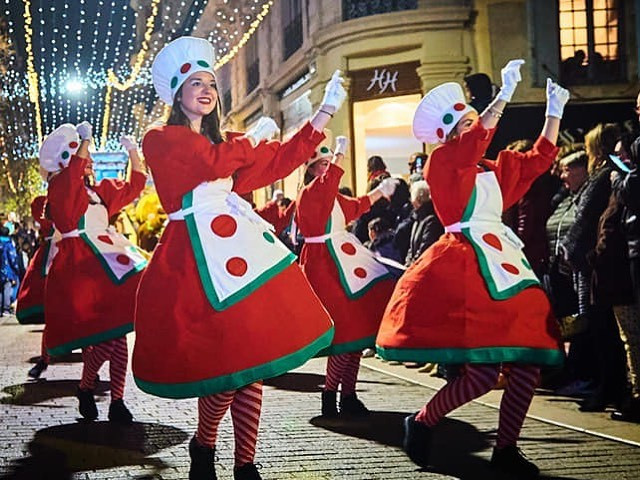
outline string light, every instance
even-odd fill
[[[36,130],[37,138],[42,139],[42,127],[40,115],[38,76],[35,71],[32,44],[32,18],[30,10],[30,0],[23,0],[24,8],[24,17],[25,21],[24,25],[25,35],[25,42],[27,57],[27,74],[29,85],[29,99],[34,105],[35,110]]]

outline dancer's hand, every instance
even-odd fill
[[[88,121],[84,121],[77,125],[76,126],[76,130],[81,140],[91,140],[92,136],[92,126]]]
[[[526,62],[522,59],[515,59],[509,61],[505,67],[501,71],[502,85],[497,97],[500,100],[510,102],[518,84],[522,79],[520,71],[520,67]]]
[[[340,70],[336,70],[327,84],[325,88],[324,96],[322,100],[320,109],[332,114],[339,109],[346,98],[347,94],[343,86],[344,80],[341,76]]]
[[[547,103],[545,116],[550,117],[554,117],[562,119],[564,107],[570,98],[570,92],[551,80],[550,78],[547,78],[546,91]]]
[[[124,147],[127,152],[138,149],[137,141],[136,140],[133,136],[129,135],[122,135],[119,140],[120,144]]]
[[[245,133],[245,136],[250,138],[256,146],[261,140],[269,140],[279,133],[280,129],[274,120],[269,117],[261,117],[256,124]]]

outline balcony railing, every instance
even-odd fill
[[[405,10],[418,9],[418,0],[343,0],[343,20],[348,20],[373,15]]]
[[[302,16],[298,14],[284,29],[284,46],[283,59],[285,60],[288,58],[302,46],[303,39]]]

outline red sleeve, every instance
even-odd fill
[[[46,196],[38,196],[32,201],[31,206],[31,214],[34,220],[40,222],[44,217],[44,213],[46,201],[47,200]]]
[[[345,220],[347,224],[355,220],[370,210],[371,206],[370,198],[366,195],[357,198],[349,197],[338,193],[337,198],[338,202],[345,216]]]
[[[280,215],[279,220],[277,225],[274,225],[276,229],[276,234],[279,235],[288,227],[291,222],[293,216],[296,208],[296,202],[292,201],[286,208],[284,212]]]
[[[458,138],[451,140],[435,149],[430,156],[424,174],[425,179],[429,185],[435,210],[444,226],[460,221],[468,202],[475,184],[477,165],[481,160],[493,137],[495,129],[488,130],[484,128],[478,118],[469,130],[464,133]]]
[[[85,188],[84,179],[84,172],[88,159],[83,158],[72,155],[68,166],[50,180],[48,187],[48,192],[47,196],[51,218],[59,231],[64,233],[76,229],[79,221],[88,208],[88,196]]]
[[[241,194],[263,187],[287,176],[303,163],[310,158],[318,144],[325,138],[324,134],[316,130],[308,123],[286,142],[261,142],[255,147],[252,162],[237,170],[234,179],[234,191]]]
[[[306,237],[315,236],[324,234],[325,227],[331,213],[338,191],[340,180],[344,172],[341,168],[334,164],[330,164],[326,172],[322,176],[317,177],[302,189],[299,193],[296,202],[296,220],[301,233]]]
[[[500,184],[503,198],[503,209],[505,210],[522,198],[529,189],[536,178],[549,169],[558,151],[556,146],[544,137],[539,137],[532,149],[524,153],[513,151],[501,151],[495,163],[495,173]]]
[[[263,207],[255,209],[256,213],[265,220],[275,226],[278,220],[279,211],[279,207],[275,201],[268,201]]]
[[[213,144],[205,137],[185,127],[172,125],[153,129],[147,132],[143,140],[142,147],[145,159],[151,170],[159,194],[169,212],[179,209],[182,196],[203,182],[229,177],[238,169],[253,160],[253,149],[249,140],[243,137],[235,137],[219,144]]]
[[[144,188],[146,181],[146,175],[140,172],[132,171],[130,181],[128,182],[115,179],[105,179],[93,188],[105,203],[110,217],[121,210],[125,206],[132,202],[141,192]]]

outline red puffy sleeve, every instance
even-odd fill
[[[325,137],[323,133],[315,130],[309,122],[294,135],[287,142],[265,141],[259,143],[255,148],[251,162],[238,169],[234,176],[234,191],[240,194],[244,194],[272,183],[287,176],[311,157],[316,147]]]
[[[240,168],[253,160],[254,150],[249,140],[241,136],[235,136],[224,142],[214,145],[205,137],[185,127],[172,125],[152,129],[148,131],[143,140],[142,147],[146,162],[150,168],[157,190],[167,212],[172,212],[181,208],[182,196],[192,190],[201,183],[229,177]]]
[[[483,127],[478,118],[468,131],[464,132],[460,137],[453,139],[438,147],[431,153],[424,174],[425,179],[429,185],[435,210],[444,226],[457,222],[461,219],[474,187],[478,164],[482,158],[494,135],[495,129],[488,130]]]
[[[88,196],[85,188],[84,179],[84,170],[89,160],[72,154],[68,166],[50,180],[48,187],[48,192],[47,196],[51,218],[59,231],[63,233],[76,229],[81,218],[88,208]]]
[[[522,198],[529,189],[536,178],[548,170],[557,154],[558,148],[545,137],[539,137],[531,150],[524,153],[506,150],[500,152],[495,162],[486,162],[495,165],[493,169],[500,185],[503,198],[503,206],[505,210]]]
[[[120,211],[122,208],[130,203],[140,194],[144,187],[146,182],[146,175],[140,172],[132,171],[130,181],[128,182],[115,179],[103,179],[94,189],[105,203],[107,208],[109,217]]]

